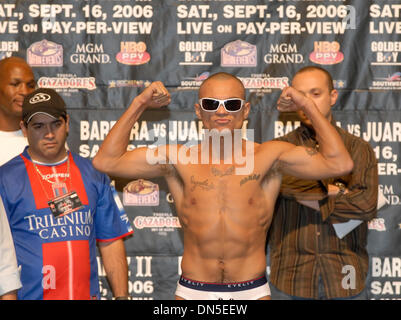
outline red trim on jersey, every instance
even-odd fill
[[[135,231],[131,231],[129,232],[124,234],[118,237],[113,238],[109,239],[96,239],[98,243],[99,242],[111,242],[119,239],[124,238],[128,236],[133,234],[134,232]]]
[[[65,241],[42,244],[43,258],[43,267],[42,271],[43,275],[42,283],[43,291],[43,300],[86,300],[91,298],[90,293],[90,261],[89,242],[86,240],[76,240],[72,241]]]
[[[25,164],[36,206],[36,209],[41,209],[48,208],[48,201],[55,197],[53,193],[52,184],[42,179],[36,170],[32,162],[21,154],[21,156]],[[68,191],[76,191],[83,205],[87,205],[89,204],[86,191],[84,185],[81,174],[70,152],[68,155],[70,163],[70,171],[71,181],[69,177],[65,181]],[[35,164],[43,175],[54,173],[53,172],[50,166]],[[67,160],[63,163],[56,166],[58,173],[67,173]],[[71,186],[73,190],[69,190]],[[45,188],[45,191],[42,189]]]

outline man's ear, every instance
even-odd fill
[[[68,114],[66,116],[66,121],[65,119],[66,123],[66,130],[68,136],[69,130],[69,124],[70,118]]]
[[[332,107],[336,102],[338,97],[338,91],[335,89],[333,89],[330,94],[330,101]]]
[[[250,112],[250,108],[251,108],[250,102],[245,102],[243,107],[244,109],[243,116],[244,114],[244,120],[248,118]]]
[[[201,108],[199,104],[197,103],[194,105],[195,109],[195,113],[198,119],[202,120],[201,112]]]

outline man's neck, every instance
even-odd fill
[[[246,153],[246,149],[245,145],[246,141],[241,138],[235,139],[232,137],[219,137],[219,139],[214,141],[212,139],[208,139],[208,141],[202,141],[201,146],[201,152],[207,153],[204,156],[209,159],[211,164],[218,159],[220,160],[220,163],[235,163],[238,157],[242,158]]]
[[[32,154],[32,152],[29,147],[28,147],[27,151],[32,161],[43,164],[56,164],[63,161],[67,156],[68,154],[66,149],[65,149],[57,155],[56,155],[53,157],[46,157],[42,155],[40,155]]]
[[[20,130],[20,123],[21,119],[18,117],[11,117],[6,115],[2,112],[0,112],[0,131],[16,131]]]

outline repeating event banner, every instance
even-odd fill
[[[292,75],[300,68],[309,65],[323,66],[331,73],[340,96],[334,110],[335,117],[341,127],[369,142],[375,151],[379,164],[379,188],[383,191],[385,204],[380,210],[376,219],[369,222],[368,249],[370,256],[370,271],[367,283],[370,299],[399,299],[401,295],[401,166],[400,158],[401,122],[401,4],[396,1],[365,0],[345,1],[298,1],[150,0],[47,1],[27,0],[23,1],[1,1],[0,6],[0,59],[15,55],[25,58],[33,69],[39,86],[55,88],[66,100],[71,118],[71,130],[68,143],[71,150],[91,160],[107,134],[134,97],[153,81],[161,80],[172,93],[172,103],[166,109],[147,111],[132,129],[129,148],[149,145],[158,141],[199,142],[203,128],[193,112],[199,86],[210,74],[220,71],[232,72],[243,80],[252,111],[243,129],[252,129],[255,141],[260,142],[288,133],[299,125],[296,119],[284,121],[275,109],[275,103],[282,88],[290,84]],[[129,291],[135,299],[173,299],[175,287],[180,274],[180,263],[183,250],[181,226],[176,213],[173,200],[164,180],[160,179],[127,181],[111,177],[135,231],[134,237],[126,241],[129,267]],[[112,298],[100,263],[102,298]]]

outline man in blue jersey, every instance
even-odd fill
[[[123,239],[133,233],[123,208],[115,201],[116,193],[112,188],[108,177],[94,169],[90,161],[66,150],[65,144],[69,128],[69,119],[63,99],[53,90],[41,88],[34,91],[25,98],[23,105],[21,128],[28,141],[28,145],[22,153],[8,162],[0,168],[0,196],[3,204],[0,208],[7,215],[14,241],[18,264],[21,269],[22,288],[18,292],[18,299],[71,300],[100,299],[96,254],[97,243],[113,296],[119,299],[128,298],[128,270]]]
[[[11,57],[0,60],[0,151],[0,165],[8,161],[12,158],[21,153],[27,144],[26,138],[24,137],[19,125],[22,113],[22,104],[25,96],[35,90],[36,85],[33,72],[29,65],[22,58],[16,57]],[[4,212],[0,212],[0,300],[16,299],[16,292],[21,286],[13,242],[7,218]]]

